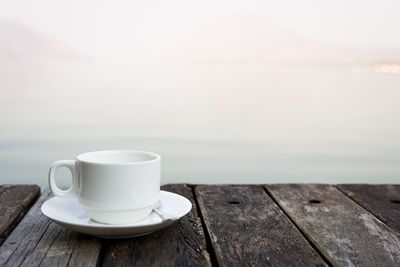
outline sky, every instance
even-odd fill
[[[306,0],[260,1],[256,0],[244,1],[175,1],[95,1],[89,0],[75,1],[53,1],[49,0],[27,1],[15,0],[17,1],[1,1],[0,6],[0,24],[17,24],[39,33],[73,51],[79,56],[113,60],[130,58],[138,60],[142,57],[146,59],[165,53],[165,49],[176,46],[180,39],[215,25],[221,17],[235,15],[258,17],[310,39],[331,45],[349,47],[353,49],[397,49],[400,45],[400,36],[398,32],[400,3],[396,1],[353,0],[349,1],[343,0],[330,1],[324,0]]]
[[[41,184],[51,162],[63,158],[72,158],[83,151],[130,148],[153,151],[166,156],[166,177],[176,182],[264,182],[309,181],[340,182],[352,181],[393,182],[400,172],[399,132],[400,34],[399,1],[346,0],[289,0],[151,1],[129,1],[77,0],[65,1],[39,0],[33,1],[0,1],[0,182],[27,181],[32,177]]]

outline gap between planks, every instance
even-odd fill
[[[385,203],[384,207],[382,207],[379,202],[378,205],[379,207],[368,205],[369,203],[362,199],[357,199],[358,197],[357,193],[352,192],[351,187],[356,186],[367,187],[371,186],[376,188],[378,190],[385,190],[387,186],[391,186],[392,187],[397,185],[381,185],[349,184],[340,184],[336,185],[332,185],[336,188],[341,192],[347,197],[369,212],[373,215],[384,224],[391,228],[396,232],[400,233],[400,221],[399,223],[400,215],[400,209],[394,210],[389,210],[389,214],[382,213],[379,209],[384,209],[391,203]],[[370,201],[376,202],[384,200],[391,201],[385,196],[378,199],[374,199],[374,196],[367,194]],[[399,194],[394,198],[400,201],[400,193],[398,189],[395,194]],[[400,206],[400,203],[396,203],[396,206]],[[397,216],[393,213],[397,211]]]
[[[282,184],[280,185],[267,185],[267,188],[270,193],[304,233],[334,265],[345,266],[355,265],[368,266],[384,265],[391,266],[397,266],[396,261],[400,260],[400,241],[398,232],[389,227],[364,208],[337,189],[331,185],[311,184]]]
[[[201,211],[201,208],[199,204],[198,199],[196,195],[195,190],[196,185],[191,184],[187,184],[187,186],[191,188],[192,193],[197,210],[199,218],[200,218],[202,227],[206,242],[206,249],[208,253],[210,258],[210,262],[212,266],[219,266],[217,260],[214,247],[213,247],[210,234],[206,226],[203,215]]]
[[[208,232],[215,252],[217,256],[217,263],[222,266],[262,264],[270,264],[276,266],[282,266],[303,264],[309,266],[326,266],[325,262],[313,248],[282,210],[268,195],[261,185],[196,185],[195,192],[205,224],[205,228]]]
[[[266,193],[275,203],[289,219],[292,223],[303,236],[306,239],[309,244],[319,255],[325,262],[328,266],[333,267],[333,265],[325,256],[317,247],[309,238],[297,224],[290,216],[281,206],[279,203],[268,190],[266,186],[263,186],[263,188]]]

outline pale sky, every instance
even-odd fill
[[[343,182],[398,182],[400,170],[400,126],[399,122],[400,76],[400,0],[203,0],[199,1],[187,0],[73,0],[65,1],[43,0],[0,0],[0,184],[21,182],[45,184],[48,167],[53,160],[74,158],[80,152],[108,149],[134,149],[154,151],[163,155],[166,168],[165,175],[174,182],[202,183],[207,182],[294,182],[305,181],[338,183]],[[393,72],[375,71],[381,69],[397,69]],[[310,68],[310,61],[317,62],[316,67]],[[280,60],[285,64],[274,64]]]
[[[212,1],[208,0],[198,1],[177,0],[165,1],[102,1],[86,0],[60,1],[44,0],[28,1],[14,0],[0,3],[0,22],[18,23],[74,48],[78,51],[97,57],[114,58],[129,56],[134,50],[147,55],[156,53],[164,46],[175,46],[174,41],[194,32],[200,31],[224,16],[234,14],[264,17],[273,23],[317,41],[347,47],[369,49],[395,49],[400,46],[399,16],[400,2],[395,0],[337,0],[333,1],[321,0],[284,0],[280,1],[250,0],[243,1],[234,0]]]

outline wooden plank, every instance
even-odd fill
[[[193,206],[192,211],[178,222],[169,227],[146,236],[123,240],[111,241],[105,248],[102,262],[104,266],[205,266],[211,266],[210,257],[206,249],[206,242],[200,219],[197,211],[191,188],[186,185],[169,185],[162,188],[165,190],[177,193],[186,197],[192,202]]]
[[[308,238],[333,265],[340,266],[399,266],[400,260],[400,238],[399,234],[342,193],[334,187],[329,185],[268,185],[267,188],[274,198]]]
[[[355,201],[362,206],[379,218],[379,219],[398,231],[400,231],[400,185],[378,185],[356,184],[348,184],[344,185],[338,185],[337,187]]]
[[[4,241],[5,239],[14,228],[27,211],[34,203],[36,199],[40,196],[40,188],[35,185],[4,185],[0,187],[0,246]]]
[[[0,248],[0,266],[96,266],[98,261],[101,245],[100,241],[94,238],[87,237],[70,231],[52,222],[41,213],[40,206],[47,199],[52,196],[48,190],[43,193],[39,199],[6,240]]]
[[[203,186],[196,186],[195,191],[201,213],[211,239],[218,265],[225,266],[326,266],[325,262],[311,246],[289,219],[267,194],[261,186]]]

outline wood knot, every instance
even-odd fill
[[[309,203],[312,204],[320,204],[321,202],[321,201],[316,199],[313,199],[309,200]]]

